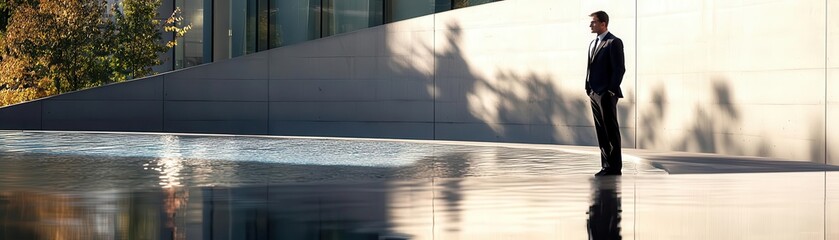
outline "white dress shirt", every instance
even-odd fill
[[[601,34],[596,37],[597,39],[593,45],[590,52],[591,57],[593,58],[596,53],[598,49],[598,46],[602,44],[603,40],[603,38],[610,32],[608,31],[605,32]]]

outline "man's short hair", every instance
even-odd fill
[[[603,11],[598,11],[588,15],[592,17],[596,16],[599,21],[601,22],[605,22],[607,27],[609,23],[609,17],[607,13]]]

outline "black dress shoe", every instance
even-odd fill
[[[594,175],[595,176],[617,176],[621,175],[621,170],[615,170],[605,169],[605,168],[603,169]]]

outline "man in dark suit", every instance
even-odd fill
[[[587,68],[586,91],[590,98],[598,141],[601,152],[601,161],[602,169],[594,176],[620,175],[622,166],[621,147],[621,139],[617,117],[616,107],[618,99],[623,97],[620,85],[625,71],[623,45],[622,41],[608,31],[609,17],[605,12],[599,11],[589,15],[592,19],[590,26],[592,32],[598,35],[590,44]]]

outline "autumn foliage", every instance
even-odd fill
[[[110,6],[105,0],[4,0],[1,11],[5,10],[9,16],[5,27],[0,24],[0,106],[7,105],[58,94],[154,74],[150,67],[161,64],[158,54],[168,51],[173,45],[173,41],[167,42],[162,40],[163,31],[174,32],[176,37],[181,37],[190,28],[181,24],[178,10],[166,21],[156,20],[157,10],[161,4],[160,0],[126,0]]]

